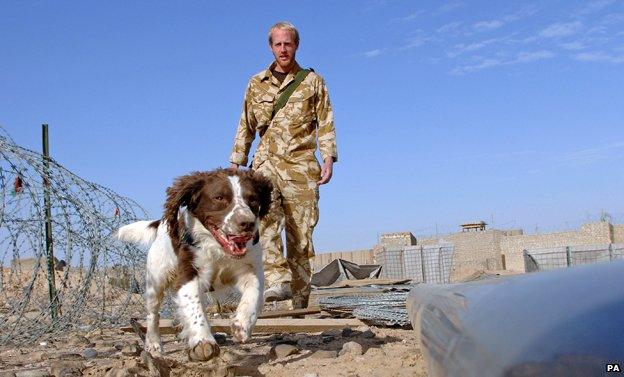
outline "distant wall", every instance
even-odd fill
[[[520,272],[525,272],[524,261],[522,254],[524,249],[534,249],[564,246],[589,246],[613,243],[624,243],[624,224],[617,224],[613,225],[607,222],[597,222],[583,224],[579,230],[553,233],[525,235],[521,229],[507,230],[501,230],[491,229],[483,231],[460,232],[446,235],[416,239],[410,232],[391,233],[380,236],[380,243],[371,249],[328,253],[319,253],[314,259],[314,270],[318,271],[335,259],[339,258],[359,264],[372,264],[376,263],[375,255],[384,250],[399,250],[415,244],[425,246],[452,244],[454,248],[451,275],[451,281],[456,281],[478,270],[499,270],[503,269]]]
[[[553,233],[504,237],[501,242],[501,252],[505,256],[506,264],[506,269],[525,272],[523,254],[522,253],[524,249],[539,248],[545,248],[561,246],[593,245],[606,244],[614,242],[614,228],[609,222],[586,223],[577,231],[573,231]]]
[[[616,243],[624,243],[624,225],[618,224],[620,225],[613,225],[613,242]]]

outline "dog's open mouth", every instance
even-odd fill
[[[241,235],[227,235],[222,232],[218,227],[214,226],[210,226],[210,231],[214,237],[219,243],[222,247],[226,253],[235,258],[241,258],[245,256],[247,251],[247,242],[251,240],[253,236],[245,234]]]

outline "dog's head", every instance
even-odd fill
[[[196,172],[177,178],[172,186],[167,189],[164,219],[167,223],[170,237],[176,253],[180,245],[182,221],[178,218],[179,207],[183,207],[205,227],[221,245],[225,252],[232,257],[239,258],[245,255],[249,242],[257,243],[259,219],[266,215],[270,206],[272,187],[271,181],[259,174],[248,171],[236,171],[220,169],[210,172]]]

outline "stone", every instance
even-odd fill
[[[33,370],[28,370],[16,371],[15,374],[16,377],[49,377],[51,376],[47,370],[45,369],[35,369]]]
[[[351,337],[355,331],[350,328],[346,327],[348,328],[343,328],[342,331],[341,336],[344,337]]]
[[[0,371],[0,377],[15,377],[15,373],[12,371]]]
[[[68,341],[69,344],[79,346],[77,345],[83,346],[87,346],[92,344],[94,343],[87,338],[83,336],[79,335],[75,335],[71,337],[70,337]]]
[[[338,351],[334,350],[318,350],[310,355],[311,358],[320,359],[332,358],[336,358],[338,355]]]
[[[327,335],[322,337],[322,342],[326,344],[327,343],[329,343],[335,340],[335,337],[331,335]]]
[[[372,347],[368,349],[365,354],[367,356],[373,357],[378,355],[385,356],[385,352],[382,349],[378,348],[374,348]]]
[[[340,352],[339,353],[340,356],[345,355],[350,355],[359,356],[363,354],[363,350],[361,345],[360,344],[356,342],[351,341],[344,344]]]
[[[83,350],[82,355],[85,359],[92,359],[97,357],[98,355],[98,351],[92,348],[85,348],[87,349]]]
[[[100,346],[96,348],[95,349],[100,357],[106,357],[111,356],[118,352],[118,350],[113,346]]]
[[[295,354],[299,352],[299,350],[296,346],[289,344],[279,344],[274,347],[273,348],[271,354],[275,356],[275,358],[279,359],[282,358]]]
[[[375,337],[375,333],[368,329],[369,330],[365,330],[362,334],[362,337],[365,338],[370,339]]]
[[[105,377],[131,377],[133,374],[129,369],[125,368],[121,368],[115,367],[106,372]]]
[[[140,355],[142,350],[138,345],[134,344],[132,345],[128,345],[122,348],[120,353],[124,356],[138,356]]]
[[[67,377],[82,376],[82,371],[84,368],[84,364],[79,361],[56,361],[52,363],[50,370],[52,376],[59,377]]]
[[[314,372],[310,373],[305,373],[303,377],[318,377],[320,376],[316,373],[312,373]]]

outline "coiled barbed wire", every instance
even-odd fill
[[[82,179],[51,159],[47,168],[42,155],[17,145],[4,129],[0,128],[0,345],[11,344],[18,345],[51,337],[57,332],[72,329],[88,330],[98,326],[109,326],[127,322],[130,316],[137,316],[142,314],[142,300],[140,295],[144,278],[145,252],[130,244],[122,243],[116,240],[115,233],[119,227],[134,221],[147,218],[147,213],[137,203],[102,186]],[[47,189],[50,200],[54,263],[55,296],[50,298],[46,253],[44,193]]]

